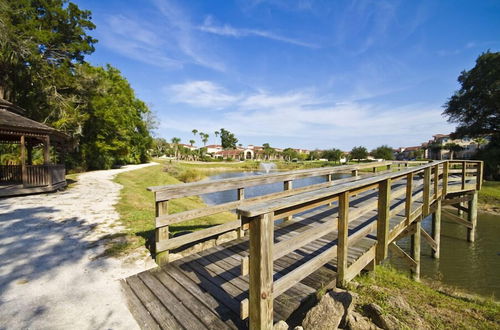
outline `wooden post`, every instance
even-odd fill
[[[439,176],[439,165],[436,165],[434,168],[434,185],[433,198],[436,199],[438,198],[438,194]]]
[[[407,174],[406,178],[407,182],[406,189],[406,199],[405,210],[406,224],[409,225],[410,223],[410,216],[412,211],[413,199],[413,172]]]
[[[461,188],[462,190],[465,189],[466,179],[466,171],[467,165],[466,161],[462,161],[462,177]]]
[[[237,191],[237,200],[242,200],[245,198],[244,193],[244,188],[238,188]],[[238,231],[238,237],[240,238],[244,237],[245,232],[244,231],[243,226],[241,225],[239,230]],[[238,214],[238,219],[241,220],[241,215]]]
[[[423,198],[423,215],[424,217],[430,214],[430,200],[431,174],[430,175],[431,169],[432,168],[428,167],[424,169],[424,177]]]
[[[284,191],[291,190],[293,187],[293,181],[291,180],[286,180],[288,181],[284,181]],[[283,219],[286,221],[292,220],[293,216],[291,215],[286,217]]]
[[[344,192],[339,195],[338,230],[337,269],[337,286],[342,288],[346,287],[347,282],[345,281],[347,269],[348,251],[348,225],[349,203],[349,196],[348,192]]]
[[[378,209],[377,230],[377,238],[376,259],[376,263],[379,264],[387,257],[388,246],[389,228],[390,206],[391,183],[391,179],[387,179],[379,183]]]
[[[447,160],[443,165],[443,189],[443,197],[445,197],[447,193],[448,187],[448,183],[449,167],[449,163]]]
[[[332,174],[327,174],[326,176],[326,180],[327,182],[331,182],[332,180]],[[334,204],[331,202],[327,205],[330,207]]]
[[[476,183],[476,190],[478,190],[479,191],[482,187],[483,168],[483,162],[481,161],[477,163]]]
[[[468,221],[470,221],[472,225],[472,228],[467,228],[467,239],[470,243],[475,241],[475,235],[477,220],[477,213],[478,195],[478,191],[474,191],[472,198],[468,203]]]
[[[352,170],[351,173],[352,176],[358,176],[358,170],[356,169],[357,170]]]
[[[49,165],[51,164],[50,153],[50,137],[46,135],[44,145],[44,163],[45,167],[44,172],[46,176],[45,179],[48,186],[52,186],[52,173],[51,169]]]
[[[412,270],[412,278],[417,281],[419,281],[420,277],[420,252],[421,246],[420,248],[421,236],[421,219],[420,219],[414,223],[415,228],[415,232],[411,237],[411,256],[413,260],[414,260],[416,264],[414,268]]]
[[[258,329],[273,329],[273,244],[273,216],[271,212],[266,214],[250,219],[249,250],[249,325],[251,330]]]
[[[22,182],[23,186],[26,186],[27,184],[27,177],[26,158],[26,140],[24,135],[22,135],[20,139],[20,143],[21,163],[21,168]]]
[[[376,165],[372,168],[372,172],[375,173],[377,172],[377,166]]]
[[[33,156],[32,158],[33,150],[33,145],[27,141],[26,142],[27,160],[27,162],[26,160],[27,165],[33,165]]]
[[[436,250],[432,249],[431,250],[432,256],[436,259],[440,257],[440,243],[441,221],[441,208],[442,202],[441,204],[441,199],[438,199],[436,203],[436,207],[435,211],[432,216],[432,237],[436,244]]]
[[[387,165],[387,170],[390,171],[392,167],[392,164],[388,164],[390,165]]]
[[[156,243],[165,240],[169,240],[169,226],[165,226],[160,228],[156,228],[155,233],[155,239]],[[164,201],[157,201],[155,204],[156,217],[157,216],[168,214],[168,200]],[[167,264],[169,261],[169,251],[165,251],[161,252],[156,252],[156,263],[160,266]],[[156,199],[156,193],[155,195],[155,201]]]

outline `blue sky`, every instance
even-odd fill
[[[450,133],[454,127],[441,116],[442,106],[459,86],[456,79],[461,70],[472,68],[478,55],[487,50],[498,51],[500,47],[500,1],[375,1],[239,0],[181,1],[159,0],[142,1],[94,0],[75,0],[80,7],[91,10],[97,29],[90,33],[99,40],[94,53],[86,59],[100,66],[109,63],[121,70],[138,94],[156,113],[160,123],[157,135],[168,139],[177,135],[185,144],[193,137],[191,130],[195,128],[210,134],[210,144],[215,142],[214,131],[223,128],[233,131],[241,143],[260,145],[267,142],[276,147],[337,148],[348,150],[357,145],[373,148],[384,143],[394,147],[418,145],[437,133]]]

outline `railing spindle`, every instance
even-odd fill
[[[169,239],[169,226],[165,226],[158,228],[156,228],[155,233],[155,241],[158,246],[159,242]],[[156,217],[163,215],[168,214],[168,200],[163,201],[158,201],[155,203],[156,209]],[[156,261],[159,266],[163,265],[169,262],[169,251],[164,251],[156,254]]]
[[[345,288],[346,284],[347,263],[348,257],[348,225],[349,203],[349,192],[344,192],[339,195],[338,228],[338,237],[337,262],[338,260],[337,268],[338,272],[337,277],[337,286]]]
[[[391,179],[387,179],[380,182],[379,185],[378,210],[377,231],[377,237],[376,260],[377,264],[384,260],[387,256],[388,246],[389,228],[390,206],[391,183]]]

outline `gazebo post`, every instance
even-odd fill
[[[52,173],[51,169],[49,165],[51,164],[50,157],[50,136],[47,135],[45,138],[44,145],[44,164],[46,168],[46,178],[48,186],[52,186]]]
[[[26,140],[24,135],[21,135],[20,142],[21,163],[22,183],[25,188],[27,181],[26,156]]]

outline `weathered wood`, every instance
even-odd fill
[[[252,307],[249,312],[249,325],[251,330],[256,329],[272,329],[273,323],[273,247],[273,235],[274,235],[272,214],[268,213],[250,220],[249,250],[250,256],[249,265],[250,269],[249,286],[249,302]]]
[[[464,219],[454,214],[453,214],[447,210],[443,210],[442,213],[444,213],[448,219],[450,219],[454,221],[459,224],[466,226],[468,228],[472,228],[472,226],[473,226],[471,222]]]
[[[347,283],[346,280],[347,265],[348,247],[349,249],[348,241],[349,227],[348,229],[349,213],[349,194],[345,192],[339,195],[338,237],[337,264],[337,287],[345,287]]]
[[[461,162],[462,166],[462,179],[461,183],[462,181],[461,188],[462,190],[465,189],[466,181],[466,166],[467,162],[466,161],[462,161],[464,162]]]
[[[440,241],[441,227],[441,223],[442,201],[439,199],[436,203],[436,208],[432,216],[432,237],[435,243],[435,247],[431,252],[432,256],[436,259],[440,257]]]
[[[123,281],[122,279],[121,284],[126,297],[128,307],[130,311],[135,318],[137,322],[141,329],[150,330],[157,329],[159,330],[160,328],[155,319],[151,315],[144,305],[135,294],[124,279]]]
[[[377,240],[376,263],[378,264],[384,260],[387,256],[389,233],[390,202],[391,186],[391,180],[387,179],[379,183],[378,204],[377,231]]]
[[[434,198],[435,199],[439,198],[438,197],[439,178],[439,165],[436,165],[434,168],[434,182],[433,180],[434,186],[433,185],[434,190],[433,192]]]
[[[484,165],[483,161],[481,161],[476,164],[478,164],[476,176],[476,190],[481,190],[483,181],[483,177]]]
[[[415,226],[415,232],[411,237],[410,243],[411,247],[410,249],[411,251],[411,255],[410,253],[411,258],[415,261],[416,265],[415,266],[412,270],[412,278],[417,281],[421,280],[420,279],[420,262],[421,240],[421,221],[417,221],[412,225]]]
[[[349,282],[361,272],[361,270],[366,269],[367,266],[375,260],[376,252],[376,245],[374,241],[374,245],[367,251],[363,253],[361,257],[357,259],[354,263],[350,265],[344,277],[344,280],[345,284]]]
[[[293,182],[292,180],[288,180],[283,182],[284,187],[284,191],[292,190],[293,188]],[[286,221],[292,220],[293,216],[294,215],[289,215],[284,218],[285,222]]]
[[[460,197],[453,198],[449,199],[446,199],[442,200],[442,204],[443,206],[448,205],[453,205],[458,204],[463,202],[467,202],[471,200],[472,199],[472,195],[471,194],[467,194],[467,195]]]
[[[169,229],[168,225],[163,227],[155,229],[155,243],[156,263],[161,266],[169,262],[169,253],[164,247],[163,249],[161,245],[168,241],[169,237]],[[164,201],[160,202],[155,202],[155,212],[157,217],[168,213],[168,201]]]
[[[432,236],[427,233],[424,228],[421,228],[421,235],[424,239],[430,245],[431,249],[435,251],[437,249],[437,245]]]
[[[450,171],[449,166],[449,162],[445,162],[444,164],[443,162],[443,178],[442,182],[443,188],[443,196],[446,196],[448,191],[448,187],[449,171]]]
[[[410,220],[410,216],[412,208],[413,202],[413,173],[409,173],[407,174],[406,183],[406,193],[405,208],[406,224],[409,225],[411,221]]]
[[[147,189],[156,193],[156,201],[168,200],[183,197],[203,194],[220,191],[236,189],[243,187],[248,187],[300,179],[310,177],[323,176],[334,173],[343,173],[348,172],[354,169],[361,169],[370,168],[376,166],[382,166],[391,162],[382,162],[380,163],[369,163],[354,165],[346,165],[331,167],[292,171],[254,176],[226,179],[188,183],[173,185],[149,187]]]
[[[157,241],[156,244],[156,251],[160,252],[176,248],[184,245],[188,243],[194,242],[200,240],[237,229],[241,227],[241,220],[233,220],[219,225],[215,225],[211,227],[195,231],[191,233],[168,239],[169,240]]]
[[[475,191],[472,196],[472,198],[468,203],[468,220],[472,226],[467,229],[467,239],[470,243],[475,241],[475,236],[477,220],[477,209],[478,197],[478,193],[479,192]]]
[[[390,251],[396,256],[398,257],[406,263],[411,269],[415,269],[417,266],[417,264],[413,258],[409,255],[401,248],[394,242],[392,242],[389,246]]]
[[[430,170],[432,170],[428,167],[429,168],[424,169],[424,180],[423,201],[423,213],[424,217],[428,215],[430,211],[430,189],[431,185],[430,178],[431,180]]]

